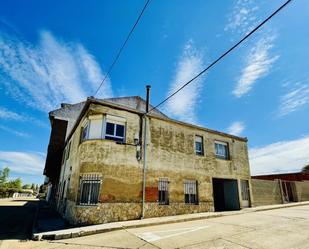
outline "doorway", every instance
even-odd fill
[[[213,183],[213,194],[215,211],[224,211],[239,210],[240,208],[239,197],[237,180],[233,179],[224,179],[214,178],[212,179]]]
[[[248,180],[241,180],[241,185],[242,207],[245,208],[250,206],[250,199],[249,184]]]
[[[297,198],[295,182],[282,180],[281,182],[281,186],[283,194],[284,202],[297,202]]]

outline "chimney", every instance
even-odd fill
[[[151,86],[150,85],[146,85],[146,113],[148,113],[149,109],[150,95],[150,90]]]

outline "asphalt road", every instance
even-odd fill
[[[214,248],[220,249],[227,248],[296,248],[309,248],[309,205],[251,213],[242,214],[209,219],[147,227],[116,231],[100,234],[77,238],[57,241],[31,241],[19,244],[17,248],[30,248],[41,249],[62,248],[66,249],[114,248]]]
[[[28,198],[30,199],[26,199],[10,200],[11,199],[1,200],[0,198],[0,240],[12,239],[23,240],[29,239],[31,235],[34,216],[38,204],[38,200]]]

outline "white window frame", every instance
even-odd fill
[[[126,139],[126,130],[127,128],[126,119],[122,117],[110,115],[103,115],[99,114],[101,115],[90,115],[84,122],[81,129],[81,137],[80,141],[81,143],[86,140],[97,139],[103,139],[118,142],[114,140],[107,137],[115,138],[121,140],[120,142],[121,142],[125,143]],[[90,138],[91,125],[91,121],[94,120],[99,120],[97,119],[102,119],[101,130],[97,133],[100,133],[100,136],[92,138]],[[113,134],[106,134],[106,129],[107,123],[115,124],[114,125],[114,129]],[[116,135],[117,125],[120,125],[124,127],[124,134],[122,138],[122,136],[118,136]],[[86,129],[86,134],[84,138],[82,137],[83,135],[83,130]]]
[[[106,115],[104,125],[104,139],[110,140],[112,139],[106,138],[106,136],[111,137],[118,139],[122,139],[122,142],[125,142],[126,140],[126,119],[121,117],[116,116]],[[107,124],[108,123],[114,124],[114,128],[113,135],[109,134],[106,134],[106,130]],[[120,125],[124,127],[124,132],[123,137],[119,136],[116,135],[117,125]]]
[[[203,156],[204,154],[204,141],[203,136],[199,135],[195,135],[195,141],[194,145],[195,153],[196,155]],[[201,143],[201,151],[198,151],[196,148],[196,143]],[[199,139],[201,139],[201,141],[197,141],[197,137]]]
[[[198,184],[197,180],[185,180],[184,183],[184,192],[185,204],[192,205],[198,205],[199,202],[198,197]],[[189,195],[189,200],[187,203],[186,200],[186,195]],[[195,196],[194,201],[192,201],[192,195],[194,195]],[[189,187],[193,187],[192,189]]]
[[[230,155],[229,152],[229,146],[228,142],[215,141],[215,153],[216,157],[222,159],[229,160]],[[217,145],[221,145],[225,146],[226,150],[225,152],[227,152],[224,155],[220,154],[217,153]]]

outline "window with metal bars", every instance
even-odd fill
[[[166,205],[170,204],[169,203],[169,201],[168,186],[169,182],[167,178],[159,178],[158,185],[158,200],[159,204]]]
[[[100,190],[101,181],[101,177],[99,175],[91,174],[86,174],[88,175],[84,175],[81,177],[80,188],[81,189],[80,196],[80,205],[96,205],[98,202]]]
[[[188,204],[198,204],[198,200],[197,185],[197,181],[195,180],[185,180],[184,185],[184,191],[185,203]]]

